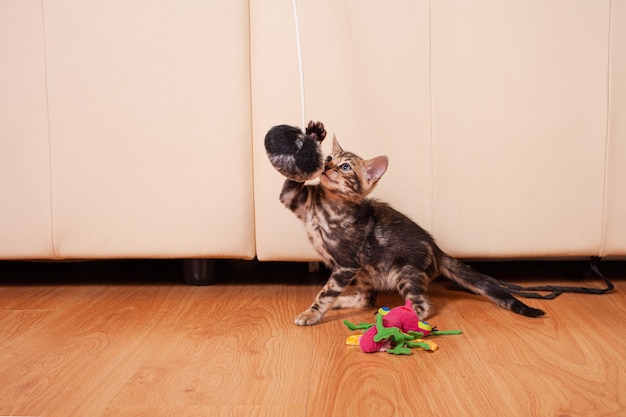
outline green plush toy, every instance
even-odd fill
[[[384,307],[379,310],[375,318],[375,323],[364,323],[354,324],[347,320],[343,323],[351,330],[366,330],[365,334],[350,336],[345,343],[352,345],[360,345],[362,352],[371,353],[381,351],[385,351],[392,354],[407,355],[412,353],[411,349],[417,348],[434,352],[438,347],[434,342],[422,340],[422,338],[431,335],[452,335],[461,334],[461,330],[440,331],[425,322],[419,321],[417,314],[412,307],[411,302],[407,301],[405,305],[389,309]]]

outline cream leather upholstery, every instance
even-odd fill
[[[302,125],[297,38],[292,2],[267,0],[202,2],[159,0],[140,5],[82,0],[8,0],[0,5],[0,259],[41,259],[167,257],[258,258],[262,260],[317,260],[299,221],[277,201],[283,180],[267,160],[262,140],[269,127],[278,124]],[[443,248],[453,255],[471,258],[508,258],[626,256],[626,3],[598,0],[530,2],[493,0],[384,2],[368,0],[297,1],[302,57],[306,119],[322,120],[343,146],[366,158],[386,153],[391,165],[374,193],[430,230]]]
[[[626,46],[624,6],[608,1],[587,1],[529,3],[525,1],[426,1],[393,3],[393,7],[376,1],[326,2],[298,2],[307,119],[324,120],[330,133],[336,133],[343,146],[367,158],[383,153],[390,157],[390,167],[375,193],[431,231],[444,249],[454,255],[471,258],[528,258],[626,254],[626,130],[626,71],[624,67]],[[275,199],[283,179],[263,161],[262,136],[269,126],[278,122],[300,124],[297,55],[291,11],[287,5],[260,1],[251,12],[254,126],[257,252],[261,259],[315,259],[296,220]],[[272,26],[272,16],[285,24]]]
[[[393,203],[395,207],[430,227],[431,180],[428,42],[428,2],[407,2],[404,8],[374,7],[379,3],[369,2],[338,3],[331,1],[307,2],[299,1],[298,5],[303,56],[307,118],[324,121],[331,137],[335,133],[342,146],[364,157],[372,157],[382,154],[389,155],[391,164],[376,192],[377,196]],[[285,4],[266,2],[252,2],[251,16],[252,44],[252,73],[255,161],[255,195],[257,252],[259,259],[280,259],[313,260],[317,257],[305,235],[303,226],[297,218],[283,207],[277,198],[284,180],[267,162],[263,145],[263,136],[272,125],[283,123],[301,125],[299,78],[293,11]],[[329,140],[323,146],[330,153],[331,144]],[[375,16],[376,26],[370,23]],[[275,21],[284,22],[276,26]]]
[[[50,190],[49,145],[46,100],[45,60],[44,35],[39,2],[34,1],[0,3],[0,54],[2,61],[0,68],[0,258],[40,257],[47,258],[52,255]]]
[[[444,247],[461,256],[475,257],[487,253],[500,256],[584,255],[597,252],[601,244],[607,107],[608,2],[577,1],[566,7],[558,2],[547,2],[539,7],[528,2],[471,1],[458,4],[451,2],[433,2],[432,14],[433,136],[434,162],[433,231]]]
[[[609,70],[608,84],[609,88],[608,101],[609,111],[607,121],[608,127],[605,190],[605,208],[603,222],[602,246],[600,252],[601,256],[626,256],[626,23],[626,3],[612,1],[611,6],[611,26]]]
[[[1,116],[0,192],[6,202],[0,210],[0,257],[11,258],[191,257],[202,256],[253,258],[254,254],[254,215],[253,211],[248,3],[244,1],[196,2],[158,1],[138,4],[92,1],[40,2],[39,0],[2,2],[0,47],[2,52]]]

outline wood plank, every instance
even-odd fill
[[[191,287],[173,281],[87,284],[0,285],[0,415],[93,416],[133,415],[168,416],[382,416],[436,415],[441,416],[530,415],[615,416],[626,410],[626,295],[626,280],[616,280],[616,293],[600,296],[566,294],[553,301],[528,301],[548,312],[544,318],[531,319],[512,314],[474,295],[448,290],[442,281],[432,287],[436,313],[430,321],[442,329],[462,329],[464,335],[437,337],[437,352],[416,351],[410,356],[396,356],[384,353],[366,354],[344,342],[350,333],[341,321],[372,321],[375,309],[330,311],[319,326],[304,328],[293,325],[293,317],[310,303],[319,288],[306,273],[290,270],[283,272],[254,271],[210,287]],[[403,302],[396,294],[383,294],[378,305],[397,305]],[[624,276],[625,268],[613,272],[615,276]],[[598,285],[587,281],[576,281],[580,285]]]

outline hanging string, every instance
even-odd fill
[[[302,56],[302,51],[300,37],[299,16],[298,18],[297,0],[292,0],[294,17],[295,27],[295,31],[297,48],[298,60],[299,71],[300,89],[301,111],[301,127],[303,130],[306,126],[305,98],[304,87],[303,63]]]

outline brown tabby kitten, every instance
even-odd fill
[[[290,180],[285,181],[280,197],[281,202],[298,216],[305,224],[309,239],[332,273],[328,281],[309,308],[296,317],[295,323],[301,326],[318,324],[328,309],[373,306],[379,290],[397,290],[406,300],[410,299],[421,320],[428,318],[432,311],[427,292],[430,281],[441,275],[471,291],[484,295],[495,303],[522,315],[536,317],[543,315],[543,311],[525,305],[500,286],[494,278],[481,274],[445,253],[438,247],[430,234],[408,218],[386,204],[366,198],[386,171],[389,160],[384,155],[365,161],[353,153],[344,151],[334,137],[332,156],[328,157],[318,185],[308,185]],[[341,295],[351,282],[357,283],[355,295]]]

